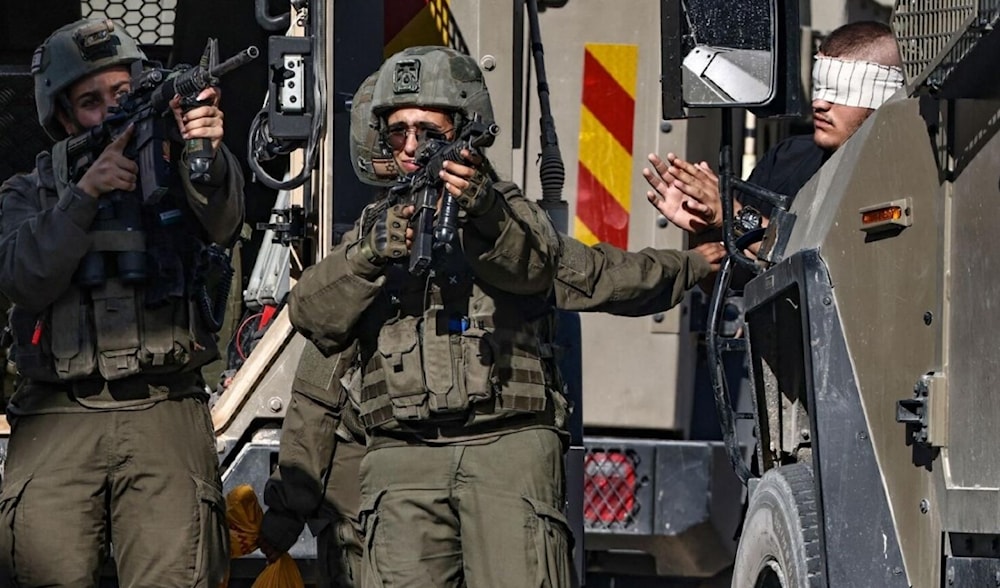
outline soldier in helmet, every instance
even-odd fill
[[[551,585],[563,585],[570,572],[569,537],[561,508],[564,500],[562,436],[567,408],[558,387],[547,326],[553,312],[547,301],[559,256],[559,239],[547,218],[529,207],[515,184],[492,180],[484,162],[474,158],[447,163],[439,175],[444,187],[460,205],[459,232],[450,251],[442,248],[430,271],[418,276],[390,260],[408,257],[408,225],[413,206],[369,207],[362,215],[376,215],[368,230],[351,233],[319,263],[307,270],[289,296],[290,320],[326,354],[358,359],[358,382],[350,397],[366,433],[367,447],[361,467],[361,517],[365,525],[365,585],[443,585],[458,581],[503,586],[527,585],[535,576],[549,576]],[[413,47],[391,57],[382,65],[371,102],[382,135],[402,173],[418,172],[415,152],[426,138],[454,139],[473,118],[492,124],[492,108],[482,73],[473,58],[443,47]]]
[[[202,91],[201,104],[185,112],[175,96],[165,117],[170,163],[166,194],[156,203],[136,205],[137,216],[117,229],[121,207],[137,202],[138,166],[129,156],[132,127],[93,154],[90,165],[70,162],[68,141],[101,124],[118,99],[130,91],[133,74],[146,59],[133,38],[109,20],[82,20],[57,29],[36,51],[32,63],[39,122],[56,142],[51,151],[38,155],[34,172],[12,178],[0,190],[0,288],[15,304],[10,318],[20,382],[7,410],[11,428],[0,500],[0,578],[24,586],[96,586],[104,558],[114,555],[121,586],[216,587],[228,564],[226,522],[212,424],[200,367],[219,354],[197,293],[210,244],[229,244],[243,222],[242,179],[237,161],[222,144],[224,123],[216,89]],[[184,140],[207,139],[212,151],[208,172],[194,179],[181,160]]]
[[[271,558],[288,549],[298,536],[307,518],[317,538],[321,586],[360,586],[362,539],[359,526],[360,492],[358,481],[366,431],[355,406],[348,401],[350,387],[365,386],[355,346],[323,358],[314,346],[305,347],[293,386],[292,403],[284,421],[279,473],[268,484],[264,498],[269,507],[262,528],[262,547]],[[565,248],[556,277],[554,299],[560,308],[614,312],[631,316],[662,310],[676,304],[686,289],[717,266],[723,252],[718,244],[706,244],[700,251],[684,252],[648,250],[631,254],[606,245],[590,248],[566,236],[559,236]],[[385,123],[367,107],[378,90],[379,71],[364,81],[352,101],[351,158],[361,181],[385,188],[393,184],[406,164],[406,147],[415,147],[407,128],[404,140],[386,141]],[[525,497],[503,514],[542,532],[551,527],[562,538],[565,530],[559,519],[551,520],[553,512]],[[461,551],[488,560],[491,550],[525,550],[521,539],[505,546],[487,535],[480,547],[464,539],[452,557],[458,558]],[[527,574],[545,572],[510,569],[505,576],[489,568],[482,572],[470,571],[479,583],[493,578],[497,585],[520,585],[529,582]],[[471,492],[466,502],[493,495],[510,484],[501,477],[479,492]],[[452,121],[417,117],[407,122],[428,133]],[[428,566],[415,577],[427,583],[428,573],[442,584],[448,572]],[[555,563],[553,585],[559,585],[563,551],[548,552]],[[475,166],[454,166],[456,177],[473,178],[477,172]],[[439,522],[435,525],[471,525],[464,532],[475,532],[476,519]],[[491,444],[496,433],[486,438],[469,440],[469,444]],[[379,70],[387,76],[396,76],[397,72],[388,64]],[[366,515],[384,520],[376,504]],[[512,467],[530,460],[530,449]],[[502,515],[485,505],[489,517]],[[408,514],[402,511],[400,524],[406,524]],[[408,63],[403,73],[417,69]],[[394,554],[381,553],[393,563]],[[412,49],[422,55],[430,49]],[[376,561],[381,571],[387,566]]]

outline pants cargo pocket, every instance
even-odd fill
[[[15,562],[15,528],[17,507],[31,478],[20,480],[4,479],[3,488],[0,494],[0,587],[13,586],[13,581],[17,576]]]
[[[526,523],[526,549],[533,549],[535,556],[535,569],[528,572],[527,578],[532,582],[529,586],[541,588],[559,588],[571,586],[572,570],[571,558],[572,538],[567,521],[563,513],[549,505],[525,496],[524,500],[529,504],[529,519]]]
[[[360,520],[364,534],[363,538],[362,579],[361,588],[382,588],[384,584],[378,566],[378,560],[379,552],[382,547],[379,536],[378,511],[379,503],[387,491],[383,490],[365,500],[360,509]]]
[[[193,476],[198,502],[197,510],[199,535],[196,547],[194,577],[191,585],[200,588],[216,588],[223,580],[228,569],[229,548],[228,543],[228,527],[223,495],[214,483]]]
[[[364,542],[355,520],[342,518],[333,522],[317,534],[318,569],[317,588],[340,588],[346,586],[362,588],[361,562]]]

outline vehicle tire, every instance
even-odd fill
[[[763,476],[751,498],[736,556],[732,588],[818,588],[824,585],[819,524],[812,469],[809,464],[793,464],[772,469]]]

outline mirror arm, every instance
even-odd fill
[[[683,101],[682,82],[681,39],[681,0],[661,0],[661,81],[661,99],[662,119],[666,120],[681,119],[686,117]]]

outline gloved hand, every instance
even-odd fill
[[[293,515],[282,513],[273,508],[265,511],[261,524],[259,540],[259,545],[261,550],[270,562],[275,560],[282,554],[286,552],[294,545],[304,528],[304,521]]]
[[[378,269],[389,261],[404,259],[408,254],[408,247],[406,241],[406,232],[412,208],[398,204],[380,211],[375,209],[370,212],[375,215],[373,222],[362,221],[362,226],[370,224],[370,228],[348,251],[348,258],[361,276],[371,274],[370,268]],[[365,262],[371,266],[366,268]]]
[[[481,168],[490,165],[478,157],[469,156],[467,151],[462,152],[468,159],[466,164],[450,161],[444,162],[441,178],[445,180],[446,188],[468,215],[472,217],[480,216],[490,209],[496,201],[496,196],[490,176]]]
[[[480,216],[494,204],[496,196],[493,190],[492,182],[487,175],[477,169],[473,175],[467,180],[468,184],[455,198],[459,205],[471,216]]]

